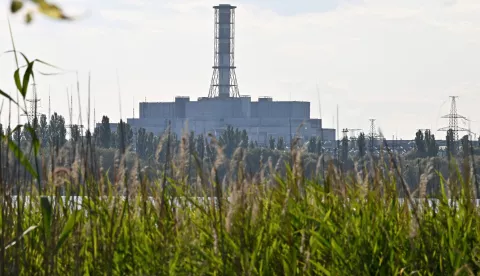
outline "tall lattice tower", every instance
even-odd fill
[[[457,113],[456,100],[457,96],[450,96],[451,100],[451,104],[450,113],[441,117],[442,118],[448,118],[449,122],[448,127],[444,127],[439,129],[439,131],[447,131],[451,129],[453,131],[453,135],[454,141],[458,141],[459,137],[458,131],[464,131],[469,132],[469,130],[458,126],[458,119],[462,119],[467,120],[467,118]]]
[[[373,152],[375,144],[375,140],[378,136],[375,129],[375,119],[369,119],[370,123],[369,143],[369,151],[372,152]]]
[[[30,123],[32,123],[34,119],[35,118],[40,116],[42,114],[38,112],[40,105],[40,103],[39,105],[40,100],[37,95],[36,85],[34,82],[32,85],[33,88],[32,93],[33,91],[32,98],[26,100],[29,104],[26,116],[27,116],[29,124]]]
[[[222,4],[213,7],[215,11],[214,28],[214,60],[213,71],[209,93],[209,98],[218,97],[222,98],[235,97],[240,97],[236,76],[235,69],[234,49],[235,43],[235,11],[236,7],[228,4]]]

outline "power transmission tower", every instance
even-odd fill
[[[459,119],[468,120],[467,118],[457,113],[456,100],[457,96],[450,96],[451,100],[451,104],[450,113],[441,117],[442,118],[448,118],[449,122],[448,127],[444,127],[437,130],[441,131],[445,131],[452,130],[453,134],[453,137],[454,141],[458,141],[459,137],[458,131],[464,131],[469,132],[469,130],[458,126],[458,121]]]
[[[374,142],[378,135],[375,130],[375,119],[369,119],[370,123],[369,143],[369,148],[370,152],[373,152],[374,146]]]
[[[29,104],[28,110],[26,115],[29,123],[33,123],[34,118],[35,118],[39,115],[41,115],[38,111],[40,99],[37,97],[36,84],[34,83],[32,84],[33,90],[33,94],[31,99],[27,99],[26,101],[30,103]]]

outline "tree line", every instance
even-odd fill
[[[94,128],[93,135],[87,129],[83,136],[81,126],[77,125],[66,125],[64,116],[55,113],[49,118],[43,114],[38,117],[33,118],[29,124],[35,131],[43,148],[50,146],[58,149],[62,147],[69,141],[76,143],[86,137],[91,138],[96,147],[108,149],[129,149],[137,153],[140,158],[147,159],[154,156],[161,139],[160,135],[149,132],[144,128],[139,128],[135,134],[130,125],[121,120],[114,131],[112,131],[109,116],[103,116],[100,124]],[[290,148],[283,137],[276,137],[270,136],[266,145],[259,145],[257,141],[250,140],[246,131],[228,125],[218,138],[218,142],[223,148],[225,154],[230,157],[237,148],[253,149],[262,147],[271,150],[285,151]],[[334,157],[344,163],[350,159],[363,158],[372,147],[367,148],[367,144],[372,138],[367,136],[362,131],[356,139],[345,136],[340,140],[336,140]],[[415,145],[414,156],[418,158],[434,157],[439,155],[439,145],[430,130],[417,130],[414,140]],[[473,146],[468,135],[463,136],[457,143],[452,130],[448,130],[446,136],[446,155],[450,157],[459,154],[466,156],[473,153]],[[191,131],[188,135],[188,143],[191,150],[203,155],[205,154],[205,148],[209,141],[203,134],[196,135]],[[325,153],[324,144],[320,137],[311,137],[302,143],[308,153],[319,155]],[[11,139],[23,145],[31,140],[31,133],[27,127],[12,130],[8,127],[5,131],[11,134]],[[179,137],[172,132],[169,143],[175,148],[181,143]],[[67,140],[67,129],[70,129],[70,136]],[[0,132],[4,132],[0,124]],[[480,137],[478,143],[480,146]]]

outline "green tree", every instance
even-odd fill
[[[112,136],[109,119],[107,116],[103,116],[102,119],[101,124],[99,128],[99,138],[100,146],[104,148],[110,148],[111,144],[111,136]]]
[[[205,138],[203,134],[201,134],[196,137],[195,145],[196,147],[196,151],[200,160],[203,160],[205,153]]]
[[[281,151],[285,150],[285,142],[283,137],[279,137],[277,143],[277,149],[279,150],[283,150]]]
[[[316,148],[315,152],[318,156],[319,155],[324,151],[322,151],[323,145],[322,145],[323,143],[321,139],[321,137],[317,137],[316,142]]]
[[[420,156],[424,156],[426,152],[425,147],[425,143],[424,136],[421,130],[419,130],[416,132],[415,143],[417,152]]]
[[[79,141],[81,136],[80,127],[77,125],[72,125],[71,130],[71,141],[75,144]]]
[[[242,148],[246,149],[248,147],[248,143],[249,139],[247,131],[245,129],[241,132],[241,136],[240,140]]]
[[[269,149],[271,150],[275,150],[275,138],[272,136],[270,136],[269,143]]]
[[[309,140],[307,147],[307,151],[310,153],[315,153],[317,150],[317,143],[316,138],[312,136]]]
[[[192,131],[191,131],[188,136],[188,147],[189,155],[196,153],[195,136],[194,132]]]
[[[30,131],[29,128],[34,130],[37,137],[38,139],[39,128],[38,117],[34,117],[31,122],[27,122],[23,127],[21,133],[21,139],[22,143],[30,143],[32,140],[32,136]]]
[[[114,136],[115,140],[115,147],[119,149],[123,148],[121,147],[127,148],[133,145],[133,131],[130,125],[126,123],[122,120],[120,120],[119,124],[117,127],[115,135],[112,132],[112,136]],[[122,132],[123,129],[123,134]]]
[[[348,160],[349,144],[349,140],[347,136],[346,136],[342,138],[341,150],[342,162],[345,164]]]
[[[48,130],[50,139],[50,145],[54,146],[57,149],[63,146],[66,142],[66,133],[65,120],[63,116],[59,115],[55,112],[51,117]]]
[[[461,140],[462,150],[462,151],[464,158],[468,157],[470,154],[470,144],[469,137],[468,135],[464,135]]]
[[[137,133],[136,150],[138,155],[142,158],[144,158],[146,153],[146,130],[143,128],[139,128]]]
[[[92,141],[92,135],[90,129],[87,129],[85,133],[85,136],[87,145],[91,145]]]
[[[149,132],[146,137],[146,141],[145,144],[146,148],[145,157],[148,158],[154,156],[156,148],[155,143],[154,134],[151,132]]]
[[[238,129],[234,130],[232,126],[228,125],[227,127],[222,133],[219,139],[219,143],[223,148],[224,154],[229,157],[230,157],[238,146],[242,138],[241,133]],[[248,136],[247,139],[248,141]]]
[[[366,152],[366,140],[365,135],[362,131],[359,136],[357,140],[358,149],[359,151],[359,155],[360,157],[364,157]]]
[[[435,139],[435,137],[431,132],[430,130],[426,130],[425,133],[424,138],[425,136],[425,144],[427,155],[430,157],[434,157],[438,155],[438,151],[439,149]]]
[[[120,149],[120,142],[121,138],[119,136],[117,132],[111,132],[110,138],[110,142],[109,147],[112,148],[116,149]]]
[[[48,124],[46,115],[42,114],[40,117],[39,130],[39,139],[42,146],[42,147],[46,147],[48,143],[49,138],[48,129]]]
[[[447,153],[448,157],[453,156],[456,154],[456,147],[453,132],[452,128],[447,131],[446,139],[446,143]]]

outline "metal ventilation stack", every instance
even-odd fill
[[[240,97],[235,71],[234,57],[235,23],[235,11],[236,7],[228,4],[222,4],[213,7],[215,10],[214,46],[214,60],[213,73],[208,97],[213,98],[217,97],[221,98]]]

